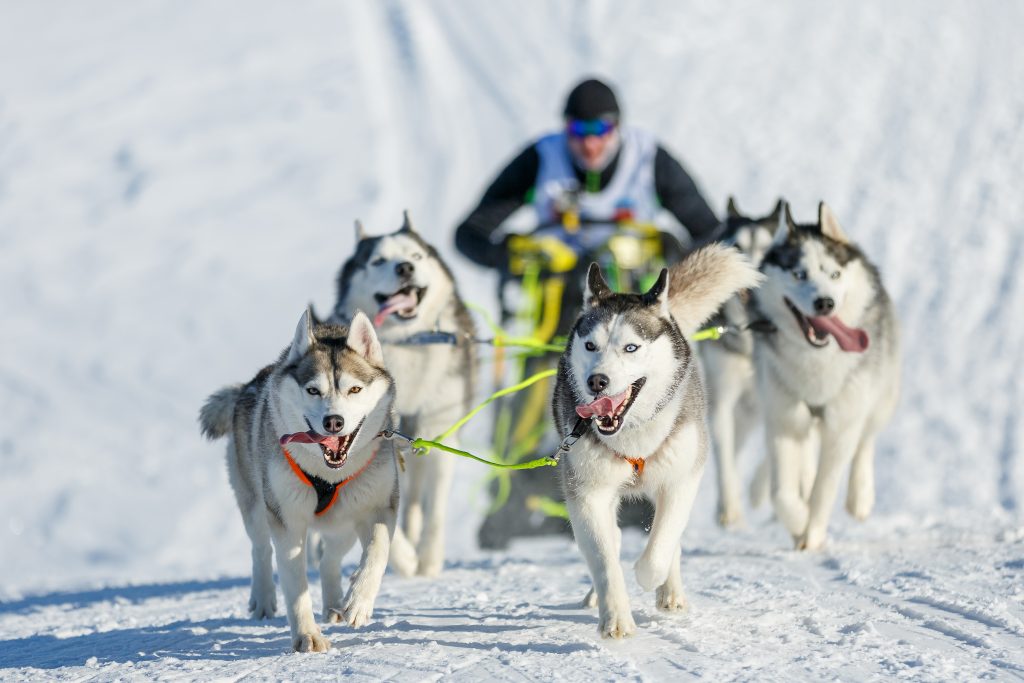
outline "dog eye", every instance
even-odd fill
[[[840,278],[841,272],[842,271],[834,271],[830,276],[832,280],[836,280]]]
[[[351,394],[358,394],[362,389],[362,387],[358,386],[354,386],[349,389],[348,393]]]
[[[807,274],[806,270],[800,269],[793,271],[793,277],[798,280],[802,281],[807,279]]]
[[[321,392],[315,387],[310,386],[306,388],[306,392],[310,395],[313,396],[317,396],[321,395]]]
[[[631,343],[632,344],[627,344],[624,348],[624,350],[628,353],[632,353],[636,351],[640,348],[639,345]]]
[[[414,253],[412,256],[412,259],[418,261],[422,259],[422,254],[418,253]]]
[[[597,350],[597,346],[592,342],[588,340],[585,344],[585,349],[592,352]]]
[[[378,266],[383,264],[387,261],[383,257],[379,257],[371,261],[371,265],[376,266]]]

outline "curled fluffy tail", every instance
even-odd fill
[[[732,295],[741,290],[756,287],[763,278],[751,262],[738,249],[715,243],[697,250],[670,268],[668,293],[670,310],[684,335],[689,337],[723,305]]]
[[[211,440],[225,436],[232,430],[234,418],[234,412],[237,401],[244,385],[238,384],[223,388],[211,395],[200,410],[199,419],[202,435]]]

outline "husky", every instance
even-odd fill
[[[337,279],[337,300],[333,319],[346,320],[357,310],[374,310],[373,322],[382,343],[387,366],[397,384],[396,409],[400,419],[400,429],[408,434],[434,439],[472,409],[476,361],[474,323],[457,290],[452,273],[433,248],[412,227],[407,211],[399,231],[371,238],[356,221],[356,252],[343,265]],[[435,577],[443,568],[447,498],[450,492],[454,468],[454,456],[436,450],[427,456],[410,458],[400,534],[396,534],[396,548],[406,546],[405,538],[416,547],[411,568],[404,562],[392,562],[400,573]],[[457,446],[457,437],[448,437],[447,445]]]
[[[775,512],[791,534],[798,549],[821,549],[844,467],[851,465],[845,509],[856,519],[864,520],[874,505],[874,452],[876,435],[892,415],[898,399],[900,367],[899,336],[894,308],[876,268],[847,236],[829,205],[820,203],[817,223],[796,225],[787,206],[784,225],[760,266],[766,281],[752,296],[753,314],[770,322],[775,332],[758,336],[754,349],[758,392],[765,414],[767,445],[772,467],[771,490]],[[800,477],[809,453],[818,463],[808,495],[800,495]]]
[[[593,587],[583,604],[599,608],[599,631],[605,637],[619,638],[633,634],[635,627],[619,557],[622,539],[615,517],[621,500],[647,496],[656,508],[647,546],[635,566],[636,577],[643,590],[657,589],[656,606],[665,610],[681,610],[687,607],[680,574],[680,542],[705,464],[708,448],[703,389],[687,338],[735,292],[756,285],[761,276],[741,253],[727,246],[714,244],[700,249],[662,274],[645,294],[616,294],[608,287],[595,263],[590,266],[584,291],[583,308],[571,332],[558,367],[553,406],[555,424],[562,434],[570,434],[563,443],[562,482],[572,528],[593,580]]]
[[[709,425],[717,466],[718,499],[717,520],[723,528],[743,525],[743,507],[741,501],[741,488],[736,459],[752,429],[760,422],[760,412],[756,392],[753,356],[754,332],[749,329],[751,322],[747,313],[748,291],[743,291],[726,302],[711,323],[724,329],[719,340],[699,344],[698,349],[707,388]],[[737,248],[758,267],[771,244],[783,218],[784,201],[780,198],[771,213],[761,218],[747,217],[740,212],[733,197],[728,197],[727,218],[717,236],[720,240]],[[750,489],[755,508],[767,494],[768,471],[762,464]]]
[[[276,558],[294,650],[324,652],[331,646],[315,622],[305,571],[307,530],[317,530],[323,539],[323,557],[320,564],[324,621],[360,627],[369,621],[388,558],[390,541],[396,525],[399,492],[397,457],[390,442],[378,438],[392,418],[395,384],[384,367],[383,351],[368,317],[357,312],[349,327],[313,324],[309,309],[301,317],[291,343],[274,364],[265,367],[247,384],[226,387],[210,396],[200,413],[201,431],[210,439],[228,436],[227,463],[229,476],[252,547],[253,574],[249,610],[256,619],[272,617],[276,611],[276,594],[272,576],[272,548]],[[346,595],[342,595],[341,560],[358,535],[363,547],[363,556]]]

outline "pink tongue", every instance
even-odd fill
[[[323,436],[311,431],[298,433],[286,434],[280,437],[279,441],[282,446],[292,443],[323,444],[329,449],[336,452],[340,450],[342,437],[334,436]]]
[[[847,327],[837,316],[820,316],[807,318],[815,330],[824,330],[833,336],[842,350],[850,352],[863,352],[868,348],[869,338],[866,332],[861,329]]]
[[[576,406],[575,410],[579,417],[585,419],[589,419],[595,417],[610,417],[626,399],[629,394],[628,388],[620,394],[613,396],[603,396],[588,404]]]
[[[396,311],[400,310],[413,308],[418,304],[415,295],[411,293],[402,293],[400,292],[393,295],[383,302],[380,307],[374,318],[374,326],[379,327],[387,317]]]

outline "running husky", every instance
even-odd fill
[[[276,362],[260,371],[248,384],[226,387],[210,396],[200,413],[201,430],[209,439],[228,436],[227,469],[252,547],[253,575],[249,608],[255,618],[272,617],[276,610],[276,594],[272,576],[271,541],[275,552],[294,650],[325,652],[331,647],[316,624],[307,585],[305,544],[309,528],[319,531],[325,543],[320,568],[325,621],[359,627],[369,622],[385,568],[398,511],[398,468],[391,442],[381,443],[377,436],[391,420],[395,391],[392,379],[383,366],[383,353],[371,323],[363,313],[356,313],[350,327],[312,324],[312,313],[307,309],[298,323],[293,341]],[[342,598],[341,560],[358,534],[364,553],[346,596]]]
[[[626,637],[635,631],[619,556],[622,535],[616,524],[616,509],[623,498],[649,497],[657,508],[648,543],[634,570],[643,590],[657,589],[656,604],[660,609],[679,610],[686,606],[680,572],[680,543],[706,459],[708,442],[705,426],[704,393],[687,338],[736,291],[756,285],[760,276],[746,258],[735,249],[716,244],[700,249],[662,274],[646,294],[615,294],[609,289],[596,265],[590,265],[581,315],[576,321],[559,364],[553,407],[555,423],[560,432],[580,437],[568,451],[561,469],[567,506],[575,535],[595,585],[584,603],[599,607],[599,630],[604,637]]]
[[[772,496],[776,513],[792,535],[798,549],[819,549],[825,542],[827,527],[844,467],[852,461],[846,504],[849,514],[863,521],[874,505],[874,444],[876,435],[890,417],[897,403],[900,367],[898,332],[894,309],[876,269],[846,235],[832,210],[822,201],[817,224],[795,224],[787,206],[784,226],[761,265],[766,281],[753,295],[753,311],[773,325],[776,332],[758,336],[754,351],[759,394],[766,413],[766,432],[772,467]],[[820,457],[808,498],[800,493],[801,468],[808,459],[814,459],[814,441],[820,441]]]
[[[357,310],[376,310],[373,321],[384,349],[387,367],[397,381],[396,409],[401,421],[400,429],[407,434],[433,439],[471,410],[475,371],[474,328],[471,316],[460,298],[451,272],[433,248],[414,231],[406,212],[402,226],[396,233],[368,238],[358,221],[356,225],[357,248],[354,255],[345,262],[338,277],[338,296],[334,317],[345,321]],[[410,458],[401,533],[396,535],[396,548],[405,553],[405,538],[418,547],[418,564],[403,569],[403,562],[392,562],[398,571],[435,577],[443,567],[446,505],[454,469],[454,456],[435,450],[425,457]],[[449,437],[448,445],[457,446],[457,438]]]
[[[746,306],[751,294],[744,290],[726,302],[711,323],[725,329],[721,338],[698,346],[707,386],[709,425],[717,464],[718,488],[718,523],[726,528],[743,524],[743,510],[740,481],[736,463],[737,456],[761,415],[756,395],[755,375],[752,355],[754,341]],[[727,219],[719,236],[720,240],[737,248],[748,257],[755,266],[759,265],[770,246],[783,218],[784,201],[780,198],[770,215],[755,219],[744,215],[738,210],[733,196],[728,198]],[[756,506],[767,493],[760,490],[768,481],[766,467],[761,466],[752,486],[752,497]]]

